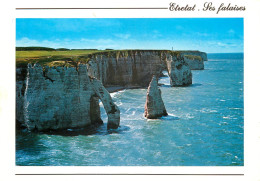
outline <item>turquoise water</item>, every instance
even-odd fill
[[[102,116],[105,123],[96,130],[87,133],[82,130],[76,134],[69,135],[53,135],[32,133],[25,131],[18,131],[16,139],[16,165],[64,165],[105,166],[109,165],[116,166],[233,166],[241,166],[244,164],[243,147],[244,128],[243,107],[243,54],[208,54],[209,61],[205,62],[205,70],[193,70],[193,84],[188,87],[169,87],[169,77],[162,77],[159,82],[165,84],[160,86],[165,106],[169,115],[157,120],[147,120],[143,117],[146,94],[146,89],[136,89],[119,91],[111,94],[121,111],[121,126],[117,130],[109,131],[106,130],[106,116],[103,108],[101,108]]]

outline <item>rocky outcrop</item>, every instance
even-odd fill
[[[56,67],[41,66],[38,63],[33,66],[29,64],[28,67],[17,67],[16,72],[17,77],[16,82],[16,115],[17,123],[31,130],[38,130],[42,131],[49,130],[55,130],[71,128],[84,127],[89,125],[103,123],[100,117],[99,100],[101,100],[108,116],[108,129],[118,127],[120,120],[120,112],[117,106],[113,102],[106,88],[128,88],[147,87],[153,75],[159,78],[164,70],[168,70],[171,86],[185,86],[192,83],[192,74],[186,59],[184,55],[200,56],[204,62],[206,59],[206,53],[195,51],[181,51],[157,50],[124,50],[122,51],[112,51],[95,53],[87,56],[78,57],[74,60],[66,61],[66,66],[49,64]],[[68,63],[70,67],[66,67]]]
[[[204,62],[200,56],[188,55],[184,55],[184,59],[185,61],[188,65],[191,70],[203,70],[204,68]]]
[[[16,69],[16,121],[18,125],[16,126],[18,126],[24,123],[24,116],[23,112],[24,106],[24,94],[26,86],[26,81],[27,68],[23,67],[21,67]]]
[[[108,91],[105,89],[100,81],[96,79],[92,79],[91,83],[92,81],[93,88],[98,97],[102,102],[108,117],[108,121],[107,126],[108,129],[114,129],[118,128],[120,119],[120,111],[118,107],[114,104],[110,95]]]
[[[202,61],[208,61],[207,54],[205,52],[195,51],[184,51],[180,53],[184,56],[187,55],[191,55],[201,57]]]
[[[191,70],[203,70],[204,68],[204,61],[205,61],[209,60],[207,58],[207,54],[205,52],[193,51],[185,51],[180,54],[183,56],[185,61],[189,66]]]
[[[173,56],[167,59],[167,66],[170,79],[170,82],[171,86],[186,86],[192,84],[192,74],[190,69],[188,65],[185,61],[183,57],[184,56],[178,55],[180,56]]]
[[[58,67],[54,68],[46,67],[36,64],[33,67],[30,63],[28,66],[26,79],[24,83],[25,87],[23,95],[22,90],[18,81],[17,88],[17,105],[19,108],[16,113],[17,119],[21,124],[31,130],[37,130],[41,131],[56,130],[83,127],[94,124],[99,124],[103,122],[100,117],[99,100],[101,100],[108,115],[108,128],[116,128],[119,126],[120,118],[120,112],[117,106],[114,104],[110,95],[105,89],[100,81],[88,76],[87,67],[85,64],[81,64],[77,67]]]
[[[144,116],[149,119],[156,119],[156,118],[168,115],[163,102],[161,95],[161,91],[158,87],[158,81],[155,75],[153,77],[149,85],[147,92],[147,96],[145,105],[145,109]]]
[[[168,72],[171,73],[170,78],[182,78],[177,80],[178,84],[173,83],[172,86],[183,86],[191,84],[191,73],[186,75],[188,77],[184,77],[190,67],[186,67],[187,63],[185,60],[179,61],[177,57],[183,57],[180,52],[153,50],[139,50],[137,51],[127,51],[116,54],[116,53],[111,55],[107,54],[99,55],[91,58],[88,63],[88,69],[89,75],[95,77],[101,81],[105,87],[120,86],[125,88],[136,87],[147,87],[153,75],[159,77],[163,75],[161,71],[167,70],[168,66]],[[178,70],[181,71],[170,70],[171,68],[175,69],[174,65],[169,67],[168,62],[178,65]],[[184,74],[180,77],[180,71]],[[172,82],[176,82],[173,79]],[[173,62],[178,61],[175,63]]]
[[[88,63],[88,69],[89,75],[95,77],[101,81],[105,87],[120,86],[127,88],[134,87],[147,87],[153,75],[161,76],[162,72],[166,67],[165,61],[161,57],[162,52],[156,51],[124,51],[120,52],[117,52],[111,55],[107,54],[100,54],[90,59]]]

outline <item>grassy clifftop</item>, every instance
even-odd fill
[[[82,62],[87,63],[90,59],[99,55],[104,55],[110,57],[110,56],[115,57],[125,57],[129,55],[136,54],[134,53],[140,54],[143,52],[154,52],[160,55],[163,53],[169,53],[172,55],[177,56],[182,52],[186,52],[184,51],[159,50],[113,50],[109,49],[105,50],[87,49],[76,49],[72,50],[64,49],[55,49],[42,47],[33,48],[33,49],[29,47],[17,47],[16,50],[16,66],[19,67],[27,66],[28,63],[35,63],[37,62],[44,66],[47,65],[51,67],[54,66],[77,66],[78,62]]]
[[[197,60],[202,61],[202,57],[201,56],[191,55],[184,55],[184,57],[186,57],[188,59],[193,60]]]
[[[22,51],[16,51],[16,65],[19,66],[17,67],[26,65],[29,63],[35,63],[37,62],[43,65],[55,64],[55,62],[60,63],[64,62],[62,63],[65,65],[66,63],[71,64],[72,62],[72,66],[74,61],[77,61],[78,57],[85,56],[98,52],[101,52],[98,50],[68,50],[64,51],[42,50],[24,50]]]

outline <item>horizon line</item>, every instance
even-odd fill
[[[104,49],[92,48],[66,48],[62,47],[58,48],[49,47],[39,46],[15,46],[15,48],[24,48],[33,47],[46,48],[50,48],[55,50],[60,49],[68,49],[68,51],[71,50],[100,50],[98,51],[107,50],[112,50],[110,51],[115,50],[160,50],[177,51],[195,51],[204,52],[208,54],[223,53],[244,53],[244,51],[240,52],[208,52],[199,50],[195,50],[187,49],[185,50],[181,49],[183,50],[177,49],[174,50],[170,49],[133,49],[135,48],[129,49],[116,49],[108,48]],[[19,50],[22,51],[49,51],[47,50]]]

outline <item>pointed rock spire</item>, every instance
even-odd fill
[[[161,95],[161,91],[158,87],[158,81],[155,75],[153,77],[149,85],[147,93],[147,97],[145,105],[145,111],[144,116],[147,118],[151,119],[155,119],[159,117],[168,115],[163,102]]]

